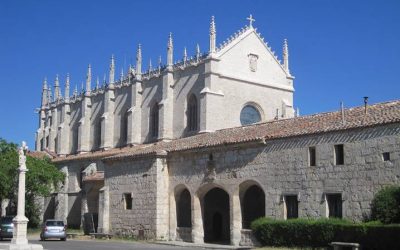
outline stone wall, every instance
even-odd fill
[[[299,217],[327,217],[326,194],[337,193],[342,194],[343,217],[352,220],[359,221],[370,215],[370,203],[375,193],[385,185],[400,184],[400,124],[391,124],[379,126],[327,133],[269,140],[264,143],[252,144],[247,143],[182,152],[161,153],[144,157],[129,158],[119,161],[96,161],[99,170],[104,171],[109,207],[106,215],[102,217],[102,227],[117,235],[128,235],[140,238],[151,238],[175,240],[189,240],[197,243],[203,241],[205,235],[203,229],[204,198],[209,191],[215,188],[221,189],[229,195],[229,219],[230,240],[232,245],[247,244],[251,237],[242,227],[243,195],[250,186],[255,185],[261,188],[265,194],[265,216],[277,218],[285,218],[283,196],[289,194],[297,196]],[[62,164],[58,167],[68,167],[68,213],[67,220],[74,224],[81,207],[80,197],[79,176],[81,169],[89,165],[91,161],[77,161]],[[177,229],[175,196],[186,188],[190,192],[191,199],[192,228]],[[344,165],[335,165],[334,145],[343,144],[344,150]],[[316,166],[309,166],[309,147],[316,147]],[[124,194],[130,194],[132,198],[132,209],[126,209]],[[384,161],[382,155],[385,151],[390,154],[390,161]],[[45,204],[52,204],[49,199]]]
[[[117,235],[140,237],[149,238],[154,238],[156,234],[156,205],[156,194],[157,172],[156,161],[150,158],[137,160],[111,163],[106,166],[105,173],[105,184],[109,189],[109,196],[110,212],[109,219],[110,231]],[[125,205],[124,194],[132,194],[132,209],[129,210],[125,209]]]
[[[359,221],[369,216],[370,212],[370,203],[375,193],[385,185],[400,184],[400,124],[392,124],[367,128],[267,141],[265,144],[256,146],[243,146],[237,145],[230,147],[211,149],[201,152],[175,153],[171,155],[168,162],[170,179],[170,193],[173,194],[176,187],[185,186],[191,193],[193,206],[192,211],[196,210],[195,203],[202,202],[202,198],[211,188],[218,187],[226,191],[230,197],[231,231],[231,241],[240,239],[241,219],[241,205],[235,203],[238,193],[243,193],[243,187],[249,187],[248,183],[260,186],[265,193],[265,212],[267,217],[284,218],[284,206],[282,196],[286,194],[295,194],[298,198],[299,217],[327,217],[327,207],[325,194],[334,193],[341,193],[343,202],[343,217],[352,220]],[[344,165],[334,165],[334,148],[336,144],[344,144]],[[308,149],[311,145],[316,147],[316,166],[309,166]],[[383,162],[382,152],[390,152],[390,161]],[[196,230],[202,230],[202,226],[194,225],[192,234],[197,234]],[[214,169],[210,172],[210,154],[212,154]],[[201,216],[193,214],[192,221],[202,220]],[[171,209],[170,214],[171,218],[176,220],[176,212]],[[176,231],[176,225],[172,224],[170,230]]]

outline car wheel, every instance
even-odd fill
[[[59,240],[63,241],[66,241],[66,238],[62,238]]]
[[[4,238],[0,237],[0,241],[3,241],[3,239]]]

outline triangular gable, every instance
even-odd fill
[[[252,27],[246,26],[237,32],[225,41],[217,48],[216,57],[216,58],[220,58],[221,57],[236,46],[237,45],[243,40],[252,34],[253,34],[257,37],[259,41],[264,47],[269,55],[274,59],[276,63],[288,77],[292,77],[284,68],[274,51],[272,51],[272,50],[264,40],[260,33],[257,33],[257,29]]]

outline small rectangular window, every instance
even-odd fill
[[[343,165],[344,163],[344,148],[343,144],[338,144],[340,145],[336,145],[334,146],[335,156],[335,165]]]
[[[125,205],[125,209],[127,210],[131,210],[132,208],[132,194],[130,193],[125,193],[124,195]]]
[[[388,152],[384,152],[382,155],[383,161],[390,161],[390,153]]]
[[[327,194],[326,196],[328,211],[328,217],[331,218],[342,218],[342,195],[340,194]]]
[[[316,166],[316,148],[314,147],[309,147],[309,166]]]
[[[289,219],[294,218],[298,218],[298,204],[297,195],[287,195],[285,196],[286,214],[286,218]]]

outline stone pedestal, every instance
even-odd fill
[[[27,224],[29,220],[24,216],[19,216],[17,215],[13,220],[14,226],[13,237],[11,241],[12,244],[16,244],[21,245],[28,244],[27,235]]]

